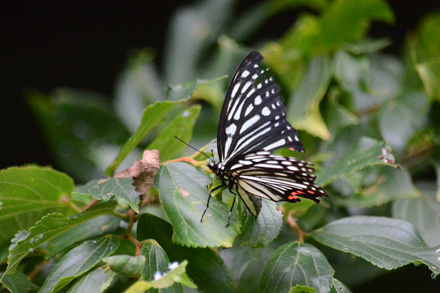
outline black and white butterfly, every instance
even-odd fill
[[[215,174],[222,184],[211,191],[202,219],[208,208],[212,191],[225,186],[235,195],[228,219],[228,223],[238,194],[251,214],[257,217],[261,209],[262,198],[274,201],[298,202],[300,196],[319,202],[319,197],[327,196],[322,188],[314,184],[315,176],[310,174],[314,171],[312,164],[303,161],[299,161],[292,157],[285,157],[271,154],[270,151],[282,148],[287,148],[300,152],[304,152],[304,148],[298,136],[298,132],[286,120],[286,110],[278,92],[278,87],[273,77],[266,77],[268,69],[261,69],[259,65],[263,59],[262,55],[255,51],[247,55],[237,68],[227,91],[219,122],[217,137],[217,146],[219,162],[212,161],[207,165]]]

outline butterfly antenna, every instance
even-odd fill
[[[215,163],[214,157],[214,153],[212,148],[211,151],[211,153],[212,157],[211,157],[213,162]]]
[[[211,157],[210,157],[201,151],[195,148],[184,141],[176,136],[174,137],[179,140],[189,147],[198,152],[202,154],[208,158],[209,159],[211,159]]]

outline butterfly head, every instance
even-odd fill
[[[217,165],[214,161],[210,161],[207,166],[208,166],[209,170],[210,169],[214,174],[217,169]]]
[[[216,163],[215,161],[212,161],[207,164],[208,168],[216,175],[219,180],[223,182],[225,177],[225,169],[224,164],[223,166],[221,162]]]

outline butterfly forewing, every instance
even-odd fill
[[[298,137],[298,133],[286,120],[286,111],[278,92],[278,87],[274,80],[273,76],[265,77],[266,69],[261,69],[259,65],[263,59],[260,53],[256,52],[252,52],[242,61],[234,75],[228,90],[225,100],[220,119],[218,131],[218,149],[220,160],[225,163],[232,158],[242,154],[260,150],[270,151],[285,147],[298,151],[303,152],[304,148]]]

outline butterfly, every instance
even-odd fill
[[[212,192],[223,187],[227,187],[231,193],[235,195],[228,217],[228,226],[237,196],[241,199],[249,212],[255,216],[259,214],[262,204],[262,198],[275,201],[299,202],[301,197],[309,199],[319,203],[319,198],[327,195],[323,189],[314,183],[316,176],[311,174],[314,170],[312,164],[304,161],[299,161],[292,157],[287,157],[271,154],[272,151],[282,148],[288,148],[295,151],[304,152],[304,148],[298,136],[297,130],[293,128],[286,119],[286,110],[278,92],[278,87],[272,75],[268,77],[268,69],[261,69],[259,64],[263,61],[263,57],[258,51],[253,51],[245,57],[238,67],[232,79],[226,94],[218,126],[217,140],[218,162],[212,160],[207,166],[216,176],[222,184],[210,191],[206,208],[202,215],[201,222],[209,206]]]

